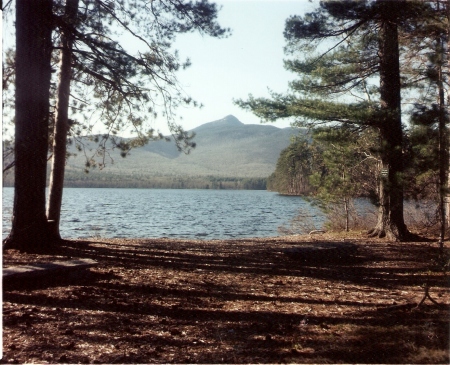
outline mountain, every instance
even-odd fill
[[[127,158],[121,158],[119,151],[111,151],[105,156],[95,156],[96,161],[105,160],[105,167],[101,170],[91,168],[87,175],[84,171],[86,158],[84,153],[76,151],[75,146],[70,146],[69,151],[78,155],[68,159],[66,167],[66,186],[109,186],[132,187],[212,187],[238,188],[249,187],[253,184],[260,188],[264,185],[265,179],[275,170],[275,166],[281,151],[289,145],[291,136],[298,131],[288,128],[281,129],[270,125],[260,125],[244,124],[230,114],[222,119],[204,124],[192,130],[195,134],[196,148],[187,155],[177,150],[174,142],[157,141],[131,151]],[[86,155],[90,156],[95,153],[94,143],[86,140]]]

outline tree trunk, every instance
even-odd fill
[[[439,46],[438,51],[440,53],[438,67],[438,80],[439,102],[439,128],[438,126],[439,134],[439,202],[438,206],[439,210],[440,226],[439,244],[442,250],[445,237],[446,227],[446,208],[445,203],[447,183],[448,165],[447,126],[446,128],[447,121],[447,117],[445,101],[444,78],[443,71],[443,63],[445,59],[445,51],[444,41],[441,37],[438,41]]]
[[[5,249],[12,248],[19,249],[23,251],[39,251],[45,249],[49,245],[47,223],[45,208],[46,170],[47,165],[49,110],[49,94],[51,74],[52,30],[52,0],[16,0],[16,72],[15,113],[15,185],[12,224],[11,232],[5,240]]]
[[[345,219],[345,231],[348,232],[349,232],[349,213],[350,215],[349,208],[349,198],[345,197],[344,196],[344,201]]]
[[[382,115],[379,126],[382,143],[381,159],[385,174],[380,180],[380,205],[377,226],[368,233],[372,236],[385,237],[398,241],[403,241],[407,239],[408,233],[404,220],[403,211],[403,185],[402,178],[403,166],[401,108],[400,80],[397,17],[403,5],[401,1],[379,1],[382,15],[379,40],[380,74],[380,96]]]
[[[49,226],[50,233],[55,240],[60,240],[61,238],[59,230],[64,181],[67,146],[67,137],[69,129],[68,112],[69,106],[71,75],[72,77],[72,48],[74,36],[71,28],[75,25],[78,9],[78,0],[67,0],[65,8],[65,25],[62,31],[61,37],[60,73],[57,94],[56,114],[55,118],[53,148],[53,153],[49,186],[49,191],[47,217],[50,223]]]
[[[450,157],[449,150],[447,150],[447,180],[446,203],[446,213],[445,211],[446,217],[447,227],[450,227]],[[445,4],[447,12],[447,51],[446,55],[447,61],[447,72],[450,72],[450,56],[448,53],[450,50],[450,0],[447,0],[446,4]],[[447,92],[447,109],[450,104],[450,92]],[[450,146],[450,141],[447,141],[447,146]],[[450,138],[450,133],[448,133],[448,138]],[[448,113],[448,110],[445,111]]]
[[[345,195],[343,199],[344,203],[345,221],[345,231],[348,232],[349,232],[349,213],[350,215],[349,208],[349,201],[350,199],[346,196]],[[342,180],[343,184],[345,184],[346,176],[345,169],[342,174]]]

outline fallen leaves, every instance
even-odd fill
[[[412,313],[407,303],[418,303],[423,296],[423,279],[432,282],[430,293],[442,303],[450,303],[447,279],[441,273],[429,271],[428,264],[434,256],[434,249],[419,243],[388,243],[380,241],[353,240],[359,249],[350,260],[299,261],[282,254],[285,248],[299,245],[308,238],[279,238],[228,241],[150,240],[98,240],[90,242],[67,241],[55,255],[29,255],[10,250],[4,254],[4,265],[28,264],[32,262],[46,262],[67,257],[95,259],[99,264],[77,278],[50,278],[22,283],[19,287],[4,287],[4,362],[15,363],[35,362],[110,363],[199,363],[362,362],[411,362],[426,358],[428,362],[448,362],[448,309],[426,304],[418,311]],[[377,344],[381,337],[385,346],[382,351]]]

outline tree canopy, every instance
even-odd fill
[[[191,139],[175,121],[175,110],[179,105],[194,103],[179,87],[175,73],[182,67],[187,67],[189,62],[180,63],[176,53],[169,48],[177,33],[196,31],[215,37],[225,36],[228,32],[216,22],[218,7],[209,1],[163,0],[149,2],[136,0],[111,1],[93,0],[66,1],[48,0],[47,6],[50,10],[47,25],[50,36],[44,38],[49,45],[48,59],[45,66],[50,77],[53,63],[59,58],[56,52],[70,48],[71,55],[68,65],[72,75],[73,87],[57,95],[56,105],[61,105],[61,95],[70,91],[72,99],[71,109],[73,116],[70,123],[73,136],[81,135],[83,130],[91,131],[95,120],[100,120],[104,125],[105,132],[100,143],[131,125],[138,137],[130,143],[113,137],[114,146],[123,150],[125,154],[133,145],[147,143],[154,135],[152,129],[147,130],[149,120],[161,113],[176,136],[175,141],[180,148],[190,148],[194,146]],[[34,234],[19,235],[30,223],[16,219],[29,206],[16,204],[15,198],[12,231],[6,241],[8,247],[17,247],[23,249],[32,249]],[[40,157],[35,157],[44,162],[39,167],[40,174],[46,177],[46,167],[48,143],[52,123],[57,123],[54,111],[50,109],[50,93],[47,98],[47,117],[40,121],[41,127],[45,125],[46,137],[39,144]],[[24,188],[24,192],[16,189],[16,195],[27,195],[34,194],[40,198],[34,203],[41,217],[45,206],[45,183],[34,191]],[[24,26],[20,17],[36,8],[26,2],[16,4],[16,34],[20,35]],[[24,164],[17,159],[21,152],[15,143],[15,185],[19,186],[21,177],[25,178]],[[17,120],[18,109],[16,104],[16,142],[22,138],[36,138],[30,133],[34,120],[30,120],[26,128],[18,129]],[[138,41],[145,50],[126,49],[126,36]],[[44,216],[39,220],[42,242],[48,238]],[[16,85],[25,70],[17,66],[18,54],[16,60]],[[26,45],[42,42],[42,35],[38,33]],[[16,88],[16,102],[20,95],[26,96],[28,90]],[[18,53],[23,40],[18,35],[15,45]],[[70,37],[70,47],[64,42],[62,37]],[[39,18],[38,11],[33,22],[46,21]],[[53,154],[65,154],[64,148]],[[26,62],[44,61],[27,58]],[[67,12],[69,2],[74,11]],[[50,92],[50,86],[40,85]],[[104,145],[101,154],[105,155]]]
[[[289,84],[290,92],[286,94],[272,93],[271,98],[255,98],[251,94],[247,100],[238,100],[237,104],[267,121],[273,121],[279,118],[292,118],[294,126],[351,126],[362,131],[369,129],[375,131],[380,139],[379,150],[379,167],[377,175],[386,170],[385,179],[379,178],[378,204],[380,208],[378,223],[370,234],[402,240],[407,239],[408,233],[403,220],[403,184],[404,164],[403,160],[404,130],[402,122],[401,85],[413,85],[413,78],[404,78],[399,71],[406,58],[406,50],[411,43],[406,42],[406,38],[422,41],[426,37],[420,30],[424,23],[422,15],[427,14],[435,19],[436,15],[430,2],[394,1],[322,1],[316,10],[303,16],[292,16],[287,20],[284,33],[286,41],[285,53],[290,58],[285,61],[285,67],[297,75],[297,79]]]

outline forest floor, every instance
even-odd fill
[[[65,274],[3,282],[3,363],[344,363],[449,363],[450,297],[448,273],[437,268],[438,248],[436,242],[418,242],[398,243],[365,238],[361,235],[335,237],[326,235],[205,241],[164,239],[93,239],[88,241],[68,240],[52,255],[24,254],[14,250],[5,251],[3,258],[4,267],[82,258],[94,259],[98,263],[94,267]],[[349,257],[295,257],[286,254],[285,249],[320,242],[334,242],[343,240],[357,244],[358,251]],[[424,284],[428,284],[430,297],[440,305],[427,298],[420,307],[416,308],[424,296]]]

